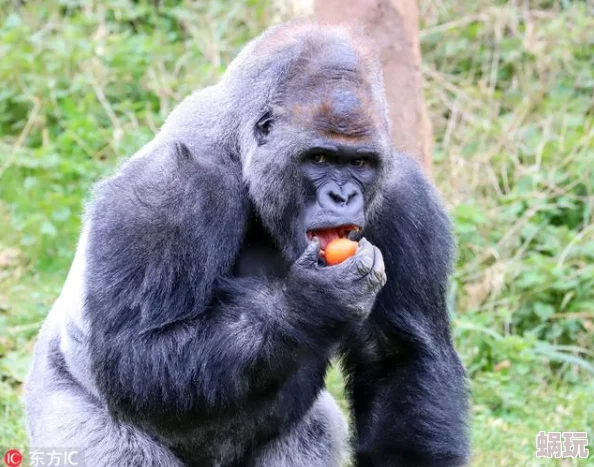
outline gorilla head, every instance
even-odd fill
[[[391,153],[388,136],[388,125],[380,67],[368,47],[343,29],[325,28],[318,25],[293,23],[270,30],[249,46],[234,62],[223,80],[243,111],[236,117],[241,123],[238,146],[243,166],[243,174],[255,209],[287,260],[294,261],[303,251],[312,235],[318,237],[322,248],[336,236],[358,236],[377,203],[381,182],[389,168]]]

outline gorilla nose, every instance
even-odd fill
[[[330,190],[328,194],[332,201],[338,205],[341,206],[347,205],[357,194],[355,190],[352,190],[348,193],[342,193],[334,190]]]
[[[359,189],[351,184],[347,184],[341,187],[338,184],[332,183],[323,188],[319,201],[321,205],[325,208],[335,212],[345,212],[354,213],[363,208],[363,198]]]

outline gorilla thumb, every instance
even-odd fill
[[[311,267],[317,264],[319,256],[320,248],[320,243],[319,239],[314,237],[305,250],[301,256],[297,261],[298,265],[307,267]]]

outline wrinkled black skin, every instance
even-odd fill
[[[305,214],[304,224],[307,231],[343,225],[353,225],[363,228],[365,224],[365,202],[366,194],[369,189],[376,189],[379,159],[378,155],[364,147],[355,148],[336,144],[325,144],[327,145],[314,147],[301,158],[300,171],[303,178],[306,195]]]
[[[249,465],[250,452],[286,431],[303,417],[324,385],[324,376],[331,357],[341,348],[356,425],[355,453],[357,466],[450,466],[463,464],[467,456],[465,374],[452,345],[446,303],[447,282],[454,250],[448,218],[415,163],[402,155],[379,155],[376,149],[362,144],[344,147],[327,139],[303,148],[296,160],[287,162],[287,170],[296,175],[294,187],[279,182],[276,189],[293,190],[283,198],[298,204],[287,206],[272,232],[242,182],[242,169],[231,148],[186,146],[172,140],[153,150],[160,156],[129,161],[116,176],[99,185],[89,211],[85,311],[90,322],[92,368],[99,391],[114,416],[143,428],[170,447],[187,465],[208,466],[230,443],[239,449],[233,465]],[[344,224],[362,225],[362,235],[383,252],[388,282],[376,270],[376,254],[372,270],[358,268],[357,256],[329,269],[317,264],[315,248],[307,248],[306,230]],[[253,131],[261,147],[282,147],[282,138],[273,139],[274,128],[262,119]],[[394,157],[393,176],[378,185],[384,157]],[[320,207],[329,196],[328,187],[354,201]],[[366,208],[381,193],[383,198],[371,220]],[[315,164],[311,156],[325,150],[328,162]],[[354,167],[353,160],[365,157],[363,167]]]

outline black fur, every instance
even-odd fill
[[[178,451],[182,457],[201,451],[208,453],[200,460],[184,458],[194,465],[209,465],[219,454],[216,440],[230,441],[245,451],[288,429],[305,414],[320,391],[331,352],[349,324],[349,314],[326,302],[326,291],[308,283],[293,269],[286,279],[262,276],[232,277],[230,273],[247,228],[249,208],[239,177],[232,167],[212,166],[200,162],[181,145],[166,145],[159,150],[158,162],[131,161],[117,176],[98,185],[91,209],[87,269],[86,314],[90,320],[92,368],[99,388],[114,415],[171,439],[181,439]],[[201,436],[203,444],[196,446],[196,430],[216,437]],[[186,434],[192,442],[191,450],[184,445]]]
[[[382,206],[367,235],[371,242],[377,245],[383,253],[389,280],[379,295],[373,310],[363,329],[348,339],[344,348],[344,365],[356,423],[357,438],[356,449],[357,466],[452,466],[465,464],[468,454],[468,443],[465,423],[467,410],[464,370],[452,344],[446,301],[448,278],[455,250],[448,220],[432,188],[422,175],[415,162],[402,155],[396,155],[396,178],[386,189]]]
[[[92,208],[88,256],[87,314],[91,321],[93,362],[97,381],[111,408],[123,417],[162,431],[184,432],[198,425],[217,426],[232,419],[266,421],[270,433],[278,432],[304,415],[323,383],[323,376],[333,347],[348,326],[344,311],[333,307],[329,290],[315,290],[315,285],[265,277],[231,277],[227,274],[234,262],[247,229],[249,206],[236,201],[247,199],[238,176],[230,167],[213,167],[202,164],[181,146],[164,146],[157,166],[132,161],[118,176],[100,185]],[[423,465],[459,465],[468,453],[464,431],[465,403],[463,370],[451,344],[445,298],[453,247],[448,221],[426,181],[407,158],[397,157],[398,179],[385,191],[383,205],[365,235],[383,251],[389,280],[377,300],[368,322],[345,341],[345,363],[357,426],[357,462],[361,466]],[[294,286],[287,302],[280,302],[281,287]],[[248,422],[239,435],[248,438],[253,425]],[[308,289],[306,305],[299,289]],[[223,200],[235,200],[223,207]]]
[[[464,372],[451,341],[446,303],[447,284],[454,248],[448,220],[432,189],[412,160],[388,150],[386,127],[372,82],[353,61],[358,55],[340,34],[326,41],[343,45],[335,57],[327,43],[321,56],[337,76],[326,83],[324,74],[312,73],[301,90],[299,70],[290,67],[315,63],[312,42],[292,64],[278,51],[283,72],[256,112],[250,106],[252,88],[261,95],[271,87],[267,81],[256,81],[258,67],[231,68],[219,102],[208,92],[181,105],[159,140],[97,187],[89,212],[84,313],[89,322],[92,377],[113,418],[144,430],[175,453],[187,465],[249,465],[253,452],[291,432],[306,416],[323,387],[329,361],[341,347],[356,426],[355,452],[357,466],[446,466],[463,464],[468,456]],[[304,235],[309,222],[326,222],[336,225],[356,223],[364,227],[358,253],[338,266],[326,267],[318,263],[318,246]],[[339,149],[325,170],[303,170],[303,155],[332,138],[340,138]],[[330,179],[338,191],[349,183],[358,204],[320,209],[319,194]],[[299,442],[319,436],[318,443],[329,444],[322,435],[328,427],[314,417]],[[197,137],[197,114],[204,135],[224,117],[230,136],[213,130],[209,137]],[[373,163],[361,168],[347,165],[357,152],[373,154]],[[246,116],[226,111],[230,96],[242,99]],[[319,101],[308,115],[309,100]],[[255,82],[242,83],[240,72]],[[357,78],[334,79],[346,74]]]

